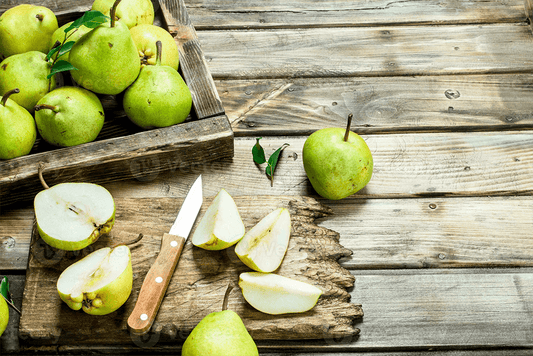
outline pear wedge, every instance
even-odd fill
[[[313,309],[322,293],[322,290],[308,283],[271,273],[246,272],[240,274],[239,283],[243,295],[246,301],[256,309],[264,313],[276,315],[290,313],[301,313]]]
[[[245,227],[243,223],[237,207],[233,199],[226,190],[221,189],[208,208],[206,212],[200,221],[192,237],[192,243],[196,246],[208,250],[219,250],[227,248],[237,243],[245,235]]]
[[[59,249],[73,251],[83,249],[97,240],[100,236],[109,232],[115,223],[115,205],[114,200],[109,191],[100,185],[89,183],[61,183],[40,192],[34,198],[34,208],[38,232],[43,240],[51,246]]]
[[[57,282],[57,288],[60,298],[73,310],[83,309],[84,312],[93,315],[103,315],[111,313],[123,305],[129,297],[133,284],[131,257],[130,249],[126,246],[119,246],[113,249],[108,247],[97,250],[65,269],[60,276]]]
[[[290,236],[291,227],[290,212],[285,208],[278,208],[267,215],[252,228],[244,236],[237,244],[235,248],[235,252],[241,261],[253,270],[260,272],[271,272],[277,269],[280,265],[286,253]]]

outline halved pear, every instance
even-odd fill
[[[232,198],[226,190],[221,189],[208,208],[199,223],[192,237],[192,242],[194,245],[207,250],[219,250],[227,248],[237,243],[244,235],[245,231],[245,227],[238,210],[237,206]]]
[[[43,240],[51,246],[59,249],[72,251],[83,249],[97,240],[100,236],[109,232],[114,224],[115,218],[115,205],[114,200],[109,191],[100,185],[89,183],[61,183],[39,192],[34,199],[34,208],[38,231]]]
[[[92,315],[103,315],[111,313],[123,305],[130,296],[133,280],[130,248],[123,245],[112,249],[108,247],[99,249],[73,264],[64,270],[57,281],[57,289],[60,297],[72,310],[81,310]]]
[[[321,289],[308,283],[271,273],[246,272],[240,274],[239,285],[246,301],[256,309],[264,313],[271,314],[301,313],[313,309],[322,293]]]
[[[260,272],[271,272],[277,269],[280,265],[287,251],[291,228],[290,213],[286,208],[278,208],[267,215],[250,230],[245,235],[237,244],[235,248],[235,252],[241,261],[253,270]]]

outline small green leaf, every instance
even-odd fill
[[[53,48],[48,52],[48,53],[46,57],[46,61],[49,61],[51,57],[61,49],[61,45],[58,46]]]
[[[75,43],[75,41],[71,41],[67,42],[62,45],[58,55],[58,57],[60,57],[65,54],[69,52],[72,48],[72,47]]]
[[[63,31],[67,34],[72,30],[80,27],[84,25],[89,28],[94,28],[110,20],[110,18],[98,11],[91,10],[84,13],[81,17],[76,20],[68,27]]]
[[[263,149],[259,142],[259,140],[263,138],[261,137],[260,137],[256,139],[257,141],[255,145],[254,145],[252,149],[253,159],[256,164],[262,164],[266,162],[265,154]]]
[[[47,77],[47,79],[49,79],[55,74],[61,72],[72,70],[76,70],[78,69],[68,62],[63,60],[59,60],[52,66],[51,71],[51,72]]]
[[[273,185],[273,179],[274,173],[279,157],[279,156],[283,149],[290,145],[286,143],[279,148],[269,157],[268,161],[268,165],[266,168],[266,172],[267,176],[271,179],[271,185]]]
[[[0,284],[0,293],[4,296],[7,301],[11,301],[11,296],[9,290],[9,284],[7,276],[4,276]]]

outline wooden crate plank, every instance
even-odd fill
[[[245,78],[249,79],[266,78],[373,76],[472,74],[531,72],[533,68],[533,48],[530,44],[532,36],[530,27],[525,23],[513,24],[438,26],[398,26],[304,29],[292,30],[200,31],[198,37],[214,79]]]
[[[55,0],[41,0],[37,1],[19,0],[3,0],[0,4],[0,14],[17,5],[30,3],[33,4],[46,7],[53,11],[57,18],[60,24],[75,20],[83,14],[83,12],[90,10],[94,0],[63,0],[59,1]]]
[[[4,172],[0,178],[0,207],[22,201],[32,201],[35,194],[42,189],[38,177],[38,168],[41,162],[46,166],[45,177],[52,184],[68,181],[86,181],[98,183],[135,178],[142,180],[149,180],[157,176],[160,172],[204,161],[210,161],[233,156],[233,134],[226,116],[224,115],[181,124],[166,128],[150,130],[127,136],[110,139],[21,157],[0,162],[0,172]]]
[[[186,6],[183,0],[160,0],[160,4],[163,15],[168,31],[173,35],[178,46],[180,57],[180,69],[193,97],[194,107],[196,113],[199,118],[205,118],[224,114],[224,109],[222,105],[215,85],[211,75],[194,27],[188,15]]]
[[[307,135],[321,128],[334,126],[343,127],[349,114],[353,113],[352,130],[364,134],[433,131],[462,131],[466,132],[511,129],[533,129],[532,74],[516,74],[453,76],[334,78],[320,78],[261,80],[217,80],[216,84],[236,136],[293,135]]]
[[[311,1],[300,0],[292,1],[276,0],[270,1],[268,8],[260,1],[241,0],[237,1],[225,0],[216,2],[203,0],[188,0],[187,5],[191,17],[197,30],[232,29],[267,28],[297,28],[343,26],[380,26],[384,24],[439,24],[479,23],[525,21],[524,0],[497,1],[469,0],[461,1],[437,2],[432,0],[422,1],[400,1],[374,0],[370,2],[366,0],[345,0]]]

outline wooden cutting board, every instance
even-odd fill
[[[116,222],[109,236],[103,236],[94,244],[79,252],[68,252],[52,249],[42,241],[34,227],[27,272],[19,331],[22,338],[31,343],[42,344],[123,344],[152,345],[156,342],[182,342],[198,322],[209,313],[221,310],[224,292],[231,281],[237,283],[240,272],[251,271],[236,257],[233,247],[222,251],[208,251],[198,248],[187,242],[150,334],[142,339],[129,334],[127,327],[127,319],[133,308],[145,275],[159,253],[161,234],[168,232],[184,199],[180,198],[116,199]],[[351,303],[347,290],[353,287],[355,278],[337,262],[341,258],[353,253],[339,244],[339,234],[316,224],[315,219],[330,216],[331,210],[312,198],[304,197],[257,196],[234,198],[247,231],[263,217],[277,207],[288,207],[291,214],[292,229],[288,251],[277,273],[316,285],[324,291],[316,306],[308,312],[273,316],[258,312],[245,301],[239,288],[235,288],[230,295],[228,308],[239,314],[255,340],[319,339],[356,336],[359,332],[353,323],[363,316],[362,306]],[[61,301],[56,290],[56,279],[65,268],[96,249],[134,239],[140,233],[145,234],[141,241],[131,246],[134,284],[131,296],[120,309],[106,316],[92,316],[80,311],[74,311]],[[205,199],[197,223],[211,202],[211,198]]]

